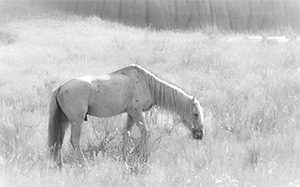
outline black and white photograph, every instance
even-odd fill
[[[0,187],[300,187],[300,0],[0,0]]]

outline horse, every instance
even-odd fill
[[[109,117],[125,113],[127,113],[127,121],[123,129],[123,157],[124,157],[128,139],[135,123],[141,134],[141,141],[142,145],[147,145],[148,129],[144,121],[143,112],[150,110],[154,105],[171,112],[180,117],[181,121],[190,131],[194,139],[201,140],[205,133],[203,122],[203,109],[196,98],[191,96],[181,89],[159,78],[141,66],[135,64],[131,64],[108,74],[96,76],[85,76],[71,79],[53,90],[51,96],[49,107],[48,138],[48,148],[50,151],[50,157],[61,169],[62,165],[62,145],[67,128],[71,123],[71,133],[70,142],[75,151],[77,161],[82,165],[86,162],[81,149],[80,140],[82,125],[87,119],[87,115],[99,117]]]

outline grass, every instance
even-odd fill
[[[115,23],[106,22],[94,17],[86,18],[60,14],[50,16],[29,16],[25,18],[7,18],[0,28],[0,186],[160,186],[300,186],[300,180],[300,70],[299,41],[265,43],[258,40],[247,39],[244,35],[234,34],[227,35],[217,31],[216,28],[189,32],[153,31],[146,29],[131,28]],[[146,120],[150,130],[151,137],[149,149],[151,153],[147,165],[135,164],[135,172],[130,172],[123,163],[119,161],[122,140],[120,130],[125,121],[123,116],[106,119],[99,119],[91,117],[83,129],[82,142],[85,153],[90,159],[90,164],[84,168],[75,167],[72,147],[69,142],[69,132],[67,133],[64,146],[64,167],[62,172],[49,168],[46,153],[48,106],[51,90],[72,77],[90,74],[99,74],[112,71],[130,63],[137,63],[147,68],[160,77],[182,88],[193,95],[197,95],[205,110],[205,123],[207,134],[203,141],[196,142],[178,120],[166,112],[155,109],[146,114]],[[133,139],[136,145],[139,140],[139,131],[134,127]]]

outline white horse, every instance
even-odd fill
[[[108,74],[95,77],[88,76],[76,78],[68,81],[57,88],[52,93],[49,111],[48,144],[51,156],[59,167],[62,168],[62,157],[61,151],[65,132],[71,122],[71,143],[76,152],[79,163],[84,164],[85,160],[80,147],[80,140],[82,125],[87,115],[102,117],[111,117],[126,112],[127,114],[127,122],[125,125],[123,136],[123,157],[127,145],[127,141],[130,135],[133,125],[136,124],[141,133],[143,145],[147,145],[148,133],[146,124],[144,123],[143,112],[149,110],[154,104],[160,107],[174,112],[179,115],[183,123],[191,132],[194,139],[201,140],[204,134],[203,119],[203,110],[196,98],[189,95],[182,90],[160,79],[145,69],[138,65],[133,64]]]

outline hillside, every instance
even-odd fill
[[[149,27],[157,29],[187,29],[202,28],[206,26],[211,26],[215,25],[227,31],[258,31],[264,29],[274,29],[290,26],[296,29],[300,30],[300,1],[296,0],[278,0],[274,1],[270,0],[185,0],[99,0],[64,0],[56,1],[51,0],[46,3],[46,6],[51,6],[56,9],[72,12],[81,15],[96,15],[105,20],[118,21],[132,26],[145,27]]]

